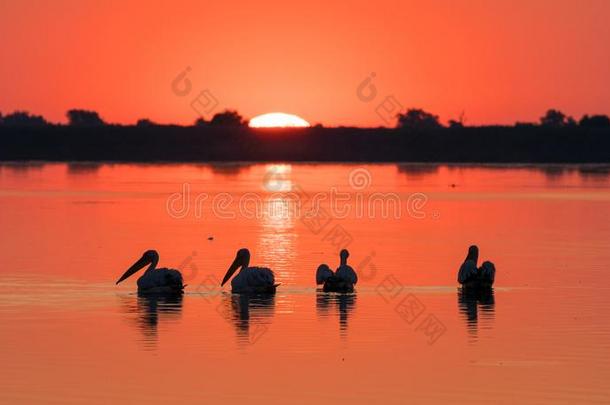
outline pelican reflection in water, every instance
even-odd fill
[[[476,339],[478,336],[479,327],[490,328],[495,316],[495,300],[493,288],[476,288],[462,287],[458,289],[458,303],[459,309],[467,325],[469,333]]]
[[[331,316],[330,312],[331,308],[336,308],[339,318],[339,325],[342,336],[345,336],[347,332],[349,317],[355,308],[357,296],[352,293],[336,293],[320,291],[317,291],[316,302],[316,311],[319,318],[328,318]]]
[[[144,342],[146,346],[154,347],[157,343],[159,330],[159,325],[168,325],[179,320],[182,312],[183,298],[183,294],[178,293],[174,294],[170,293],[159,294],[147,293],[138,293],[138,296],[130,295],[125,298],[125,312],[129,315],[133,315],[133,320],[144,337]]]
[[[225,293],[217,309],[221,316],[232,323],[235,328],[239,344],[252,344],[257,342],[267,331],[275,312],[275,294],[227,294]]]

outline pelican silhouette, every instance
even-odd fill
[[[224,277],[221,284],[222,287],[233,275],[240,267],[239,273],[231,280],[232,293],[276,293],[276,287],[280,284],[275,284],[274,273],[269,268],[261,267],[249,267],[250,253],[248,249],[243,248],[238,251],[234,260]]]
[[[354,286],[358,280],[357,275],[353,268],[346,263],[349,256],[349,252],[346,248],[340,251],[340,265],[334,273],[327,264],[323,264],[318,267],[316,274],[316,283],[319,285],[323,285],[323,290],[326,292],[353,292]]]
[[[137,279],[138,293],[182,293],[184,288],[182,275],[178,270],[165,268],[156,269],[159,259],[159,254],[154,250],[149,250],[144,252],[143,256],[130,267],[120,278],[115,284],[118,284],[132,275],[147,265],[149,266],[142,276]]]
[[[469,247],[467,256],[465,259],[458,272],[458,282],[465,287],[484,288],[489,288],[493,285],[495,277],[495,267],[493,263],[486,261],[482,263],[481,267],[477,268],[478,257],[479,255],[479,249],[475,244]]]

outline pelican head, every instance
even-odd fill
[[[225,275],[221,284],[222,286],[231,278],[238,268],[247,267],[249,263],[250,257],[250,253],[247,248],[239,249],[233,262]]]
[[[484,261],[486,262],[483,262],[481,267],[479,270],[482,275],[491,283],[493,283],[495,278],[495,273],[496,271],[495,266],[492,262],[488,261]]]
[[[473,261],[475,265],[476,265],[478,261],[479,251],[478,247],[475,245],[471,245],[468,250],[468,253],[466,258],[465,261],[469,261],[469,260]]]
[[[495,273],[495,267],[493,263],[489,261],[485,261],[484,263],[483,261],[481,268],[487,271],[494,271]]]
[[[157,251],[153,250],[148,250],[144,252],[141,258],[136,261],[120,278],[115,284],[118,284],[132,275],[144,267],[154,262],[154,267],[158,263],[159,257]]]
[[[331,270],[327,264],[322,264],[317,268],[316,275],[316,284],[320,285],[324,284],[326,280],[330,277],[334,276],[334,272]]]
[[[341,265],[345,265],[347,264],[347,260],[349,256],[349,251],[346,249],[342,249],[340,252]]]

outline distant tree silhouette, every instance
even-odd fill
[[[605,128],[610,127],[610,118],[605,115],[595,115],[591,116],[585,115],[579,122],[580,127],[597,128]]]
[[[149,119],[139,119],[136,124],[137,127],[149,127],[156,126],[159,125],[155,123]]]
[[[72,109],[67,112],[67,116],[70,126],[89,127],[103,126],[107,124],[100,118],[98,113],[94,111],[77,109]]]
[[[200,117],[196,119],[194,123],[194,126],[199,127],[204,127],[209,125],[209,122],[204,119],[205,118]]]
[[[459,120],[455,120],[451,119],[448,121],[449,127],[454,129],[457,128],[463,128],[464,126],[465,119],[464,118],[464,113],[463,111],[460,115]]]
[[[400,128],[421,131],[443,128],[439,121],[439,117],[429,113],[421,109],[409,109],[403,114],[397,114],[398,121],[397,126]]]
[[[209,124],[213,126],[230,126],[234,127],[239,126],[244,126],[248,124],[248,121],[243,119],[243,118],[236,110],[228,110],[215,114]]]
[[[541,126],[547,127],[558,128],[575,125],[575,120],[571,117],[566,116],[565,114],[558,110],[553,109],[549,109],[544,116],[540,118],[540,122]]]
[[[41,116],[34,115],[30,115],[27,111],[16,111],[3,117],[1,121],[2,125],[8,126],[37,127],[42,127],[50,124]]]

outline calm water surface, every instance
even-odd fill
[[[523,403],[610,403],[610,183],[607,167],[589,166],[498,167],[405,165],[315,165],[311,164],[181,165],[9,164],[0,164],[0,355],[0,403],[220,403],[406,403],[470,402]],[[160,251],[160,265],[180,268],[189,284],[183,297],[140,297],[135,292],[136,276],[115,287],[114,282],[147,248]],[[240,247],[252,250],[252,264],[272,267],[281,285],[275,297],[243,297],[220,288],[219,282]],[[361,279],[354,295],[323,294],[314,288],[314,273],[319,263],[338,264],[337,249],[347,244]],[[497,272],[495,291],[478,296],[461,292],[456,285],[456,272],[470,243],[478,243],[482,259],[495,261]],[[316,216],[310,213],[314,200],[321,204]]]

